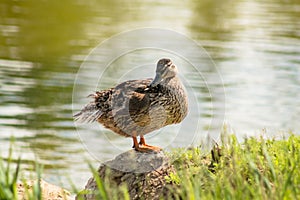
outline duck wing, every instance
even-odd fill
[[[146,79],[144,80],[131,80],[121,83],[114,88],[106,90],[98,91],[95,93],[88,96],[95,100],[88,104],[78,113],[74,115],[75,120],[84,123],[95,122],[101,118],[103,122],[107,120],[107,122],[112,123],[118,124],[118,127],[122,127],[125,128],[125,126],[136,124],[140,126],[144,126],[149,125],[151,121],[149,113],[151,102],[155,99],[158,94],[157,88],[149,87],[149,85],[153,79]]]
[[[146,79],[144,80],[132,80],[124,82],[115,87],[115,89],[112,100],[112,107],[113,113],[115,120],[119,121],[123,120],[126,124],[130,124],[132,121],[140,126],[146,126],[151,122],[149,112],[151,101],[149,85],[152,79]]]

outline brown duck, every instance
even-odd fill
[[[97,121],[109,129],[120,135],[133,138],[133,148],[138,151],[143,152],[156,151],[160,151],[161,147],[151,146],[145,143],[144,135],[168,125],[179,123],[186,117],[188,110],[188,100],[183,86],[177,74],[177,68],[170,59],[163,58],[158,61],[154,81],[152,78],[141,80],[131,80],[118,84],[116,87],[105,90],[99,91],[88,96],[93,97],[93,101],[88,104],[78,113],[74,115],[75,120],[81,122],[93,122]],[[140,136],[140,141],[138,144],[137,137]]]

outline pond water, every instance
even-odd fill
[[[98,89],[109,88],[122,81],[154,76],[155,64],[160,57],[170,57],[178,66],[181,78],[187,89],[190,101],[190,112],[187,119],[180,125],[167,127],[148,136],[149,143],[169,148],[176,147],[185,147],[191,144],[197,145],[200,139],[210,135],[217,140],[221,125],[225,123],[240,137],[259,134],[264,128],[264,135],[275,135],[283,131],[292,131],[299,135],[300,96],[300,2],[295,0],[287,1],[274,0],[264,1],[237,0],[197,1],[193,0],[183,1],[132,1],[126,4],[118,0],[108,1],[74,1],[68,0],[62,2],[46,0],[39,4],[34,1],[1,1],[0,7],[0,151],[3,156],[7,155],[11,135],[15,137],[16,156],[22,155],[24,169],[33,169],[35,159],[44,165],[44,178],[51,183],[68,185],[70,178],[79,188],[84,186],[90,174],[87,163],[89,160],[96,168],[99,162],[112,158],[119,153],[130,149],[132,141],[114,134],[97,124],[79,125],[73,122],[72,115],[91,100],[84,97]],[[184,53],[201,67],[196,70],[192,64],[181,55],[163,49],[147,48],[134,50],[115,59],[109,65],[105,65],[105,58],[119,51],[127,43],[110,43],[112,37],[122,36],[121,32],[144,28],[162,29],[163,35],[129,35],[127,45],[155,41],[156,45],[168,44]],[[204,48],[201,55],[181,40],[176,40],[177,34],[194,41]],[[98,78],[100,71],[105,72]],[[165,35],[169,31],[171,36]]]

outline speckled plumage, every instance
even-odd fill
[[[158,63],[155,80],[151,79],[137,80],[130,80],[122,83],[111,89],[99,91],[88,96],[93,97],[93,101],[88,104],[78,113],[74,116],[76,121],[87,122],[92,122],[97,121],[102,124],[107,128],[123,136],[132,137],[141,136],[168,125],[181,122],[187,114],[188,105],[187,104],[187,96],[181,82],[176,74],[173,77],[173,73],[175,67],[169,59],[161,59]],[[165,71],[170,70],[171,72]]]

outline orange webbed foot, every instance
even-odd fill
[[[155,152],[159,152],[163,149],[161,148],[156,146],[152,146],[145,143],[145,140],[143,136],[140,137],[140,141],[138,144],[136,137],[133,137],[133,139],[134,143],[133,148],[137,151],[145,153]]]

